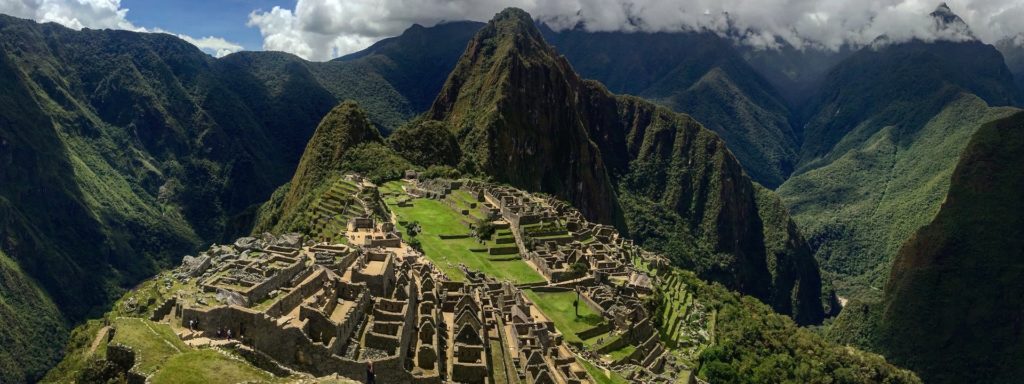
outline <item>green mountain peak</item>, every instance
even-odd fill
[[[481,29],[469,44],[425,118],[444,122],[457,138],[463,154],[459,167],[468,174],[482,174],[523,189],[549,193],[571,202],[589,219],[626,229],[632,237],[670,255],[680,265],[697,271],[703,276],[759,298],[804,324],[822,320],[821,280],[809,250],[775,195],[752,182],[720,137],[688,117],[635,97],[615,96],[598,82],[581,80],[566,59],[546,43],[526,13],[516,10],[506,10]]]

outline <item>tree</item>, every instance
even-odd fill
[[[496,230],[496,228],[493,222],[485,220],[480,220],[476,223],[474,232],[476,237],[481,240],[487,240],[491,239]]]
[[[421,241],[416,237],[410,237],[410,238],[407,242],[408,245],[412,248],[420,252],[423,252]]]
[[[572,264],[570,269],[574,277],[581,277],[587,274],[589,269],[587,264],[581,261]]]
[[[413,238],[418,235],[421,231],[422,229],[418,221],[411,221],[406,227],[406,231],[409,236]]]

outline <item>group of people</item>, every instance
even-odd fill
[[[233,339],[235,336],[233,330],[229,328],[225,327],[221,327],[217,329],[216,338],[220,338]],[[188,322],[188,326],[190,331],[197,331],[199,328],[199,320],[195,319],[190,319]]]
[[[217,338],[223,338],[232,339],[233,337],[233,332],[230,328],[226,328],[223,327],[219,328],[217,334]]]

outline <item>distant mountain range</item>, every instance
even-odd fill
[[[930,383],[979,378],[951,373],[947,356],[964,356],[965,365],[981,360],[980,351],[1003,348],[999,336],[1014,340],[1016,328],[990,327],[992,337],[977,335],[1006,313],[998,303],[970,309],[973,323],[956,323],[957,302],[984,302],[960,288],[977,285],[994,295],[1006,287],[1018,265],[1012,257],[995,258],[1001,238],[952,236],[954,227],[975,235],[996,227],[1012,238],[1021,225],[1010,216],[994,213],[972,222],[962,212],[1013,210],[1012,200],[975,206],[955,196],[999,197],[984,190],[1013,191],[1013,168],[990,167],[978,158],[1011,159],[1024,83],[1024,39],[1006,39],[993,47],[974,40],[885,44],[836,52],[793,49],[757,51],[713,34],[554,31],[514,11],[495,23],[457,22],[415,27],[354,54],[319,64],[280,52],[240,52],[216,60],[174,36],[120,31],[75,30],[0,15],[0,181],[0,341],[0,382],[37,380],[58,358],[71,326],[102,312],[126,289],[202,246],[259,228],[281,229],[289,211],[322,182],[323,174],[343,165],[386,179],[410,166],[483,175],[526,189],[551,193],[572,202],[591,219],[617,225],[646,246],[670,254],[678,264],[761,300],[807,325],[839,311],[831,288],[865,312],[845,311],[826,332],[834,339],[874,348],[918,370]],[[969,33],[969,27],[946,6],[932,14],[939,26]],[[1020,368],[1010,362],[992,361],[985,377],[1010,378]],[[1008,274],[988,275],[975,265],[990,254]],[[350,121],[332,132],[320,120],[337,112]],[[921,267],[934,262],[950,274],[972,270],[955,280]],[[336,153],[338,141],[358,125],[358,136]],[[325,148],[320,161],[299,161],[314,148]],[[951,310],[906,312],[925,303]],[[937,326],[921,313],[950,321]],[[344,99],[359,104],[332,111]],[[946,332],[931,339],[917,331]],[[353,158],[381,160],[353,164]]]

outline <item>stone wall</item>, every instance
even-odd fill
[[[112,343],[107,346],[106,359],[115,365],[123,371],[127,372],[135,365],[136,357],[135,351],[130,347],[117,343]]]
[[[162,319],[168,315],[175,308],[177,299],[173,297],[163,302],[160,306],[155,309],[153,314],[150,318],[151,321],[158,321]]]
[[[279,299],[278,301],[265,311],[270,317],[280,317],[291,311],[300,304],[305,298],[310,296],[324,285],[323,284],[327,277],[327,273],[322,270],[315,272],[318,274],[304,284],[299,285]]]
[[[314,342],[298,328],[288,325],[279,328],[274,319],[262,314],[245,308],[225,306],[203,310],[185,307],[183,319],[200,319],[200,330],[207,336],[215,335],[217,329],[221,327],[230,327],[237,331],[240,324],[245,328],[245,344],[265,354],[281,364],[290,368],[320,376],[336,373],[347,378],[359,381],[365,381],[366,371],[366,362],[349,360],[335,354],[323,345]],[[404,351],[400,355],[374,361],[377,382],[385,383],[404,383],[413,382],[413,377],[404,367]]]
[[[272,291],[281,288],[301,271],[304,267],[302,262],[299,260],[292,263],[292,264],[280,270],[274,275],[266,279],[257,285],[252,287],[244,293],[250,304],[258,302],[267,296]],[[272,261],[278,259],[272,257]]]
[[[488,248],[488,255],[506,255],[515,254],[519,252],[518,246],[502,246],[500,247],[492,247]]]

